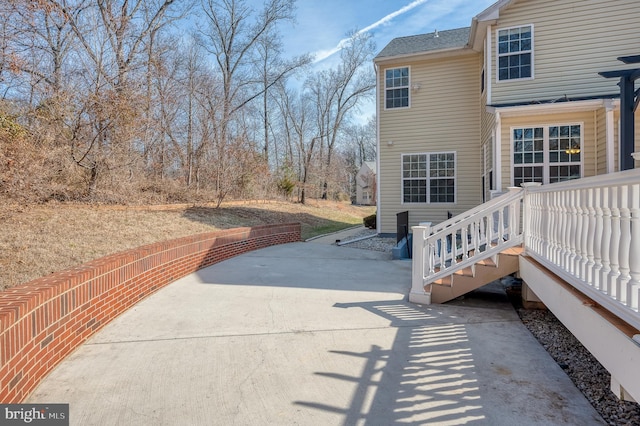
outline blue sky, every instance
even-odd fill
[[[297,23],[284,29],[283,34],[287,56],[308,52],[314,54],[317,59],[322,59],[329,53],[335,51],[340,42],[349,31],[367,29],[372,35],[379,51],[391,40],[396,37],[427,33],[437,30],[444,30],[469,26],[473,17],[497,0],[314,0],[297,0]]]
[[[382,50],[393,38],[428,33],[438,30],[444,30],[470,26],[472,18],[498,0],[296,0],[296,23],[284,23],[281,29],[284,57],[292,57],[307,53],[314,55],[316,69],[333,65],[338,58],[339,46],[349,32],[356,31],[366,31],[371,34],[376,45],[376,53]],[[375,102],[372,100],[361,105],[356,120],[363,125],[375,112]],[[256,10],[260,10],[265,0],[246,0]],[[373,73],[373,62],[370,69]],[[294,86],[298,84],[291,82]]]

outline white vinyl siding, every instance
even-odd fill
[[[533,56],[535,79],[499,81],[497,68],[492,70],[492,81],[499,82],[492,86],[491,101],[492,105],[537,101],[549,101],[617,94],[619,90],[616,79],[605,79],[597,74],[601,71],[630,68],[635,65],[626,65],[615,59],[620,56],[637,55],[640,44],[640,6],[636,0],[597,1],[592,0],[538,0],[515,2],[501,12],[500,17],[492,30],[492,39],[495,43],[500,29],[531,25],[535,28]],[[492,48],[492,63],[496,65],[498,48],[495,44]]]

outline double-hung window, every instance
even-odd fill
[[[402,156],[402,198],[404,203],[455,203],[455,183],[456,161],[454,152],[445,152],[443,153],[432,153],[406,154]]]
[[[512,129],[513,175],[513,182],[515,186],[528,182],[552,183],[581,178],[582,171],[581,169],[582,131],[581,125],[575,124],[573,125],[560,125],[533,127],[517,128]]]
[[[533,77],[533,65],[532,61],[533,49],[533,26],[529,25],[525,26],[498,30],[497,52],[498,60],[498,81],[529,78]]]
[[[409,107],[409,67],[400,67],[402,68],[385,69],[385,108],[388,109]]]

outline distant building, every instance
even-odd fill
[[[363,205],[376,205],[376,163],[372,161],[368,161],[363,163],[356,176],[356,204]]]

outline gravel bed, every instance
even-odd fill
[[[610,390],[610,375],[607,371],[590,353],[564,326],[550,311],[542,310],[527,310],[518,305],[518,299],[514,305],[523,323],[564,371],[582,393],[608,424],[614,426],[640,426],[640,404],[626,401],[620,401]],[[345,244],[343,246],[386,252],[390,253],[396,242],[395,238],[374,237]],[[353,236],[350,240],[377,234],[375,230],[366,229]]]
[[[526,310],[519,307],[518,313],[523,323],[564,371],[592,405],[609,425],[640,425],[640,405],[636,403],[621,401],[610,391],[610,374],[591,354],[562,324],[550,311],[542,310]]]
[[[392,248],[396,245],[396,238],[382,238],[376,236],[376,230],[364,229],[364,230],[357,232],[347,240],[341,244],[347,247],[358,248],[391,253]],[[365,237],[370,237],[372,238],[363,239],[358,241],[350,242],[349,241],[357,240]]]

